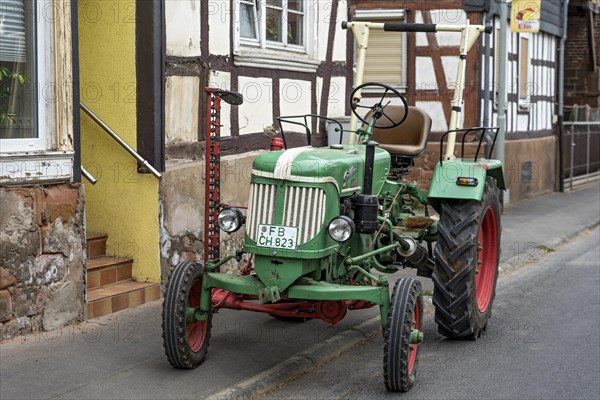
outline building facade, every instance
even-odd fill
[[[246,205],[248,195],[252,162],[258,151],[268,150],[270,139],[268,132],[280,129],[276,117],[287,115],[318,114],[333,117],[348,115],[346,110],[349,68],[347,62],[348,35],[339,28],[339,23],[347,18],[347,1],[294,1],[264,2],[252,0],[217,1],[166,2],[166,73],[165,98],[166,170],[160,185],[161,227],[161,276],[164,283],[171,268],[183,259],[202,259],[204,227],[204,142],[206,110],[205,87],[209,86],[242,93],[245,103],[236,107],[223,104],[221,112],[221,175],[222,203]],[[323,125],[314,118],[310,121],[313,143],[321,144],[327,141]],[[243,238],[243,231],[222,239],[222,251],[229,252],[238,248]],[[306,134],[292,132],[287,138],[293,146],[306,145]]]
[[[226,201],[241,204],[246,201],[251,161],[257,152],[268,147],[270,131],[279,115],[306,113],[344,116],[346,87],[346,34],[337,29],[337,22],[347,17],[347,2],[283,1],[274,5],[253,1],[191,1],[37,2],[32,6],[24,0],[2,0],[0,11],[2,15],[2,89],[2,122],[0,126],[1,187],[0,238],[1,251],[0,324],[3,339],[27,332],[57,328],[76,320],[92,318],[156,299],[173,265],[182,259],[201,259],[203,234],[205,86],[242,92],[246,100],[241,107],[222,107],[223,194]],[[135,153],[162,175],[158,180],[131,155]],[[317,144],[327,140],[314,119],[311,123]],[[306,139],[299,135],[290,139],[296,146]],[[82,166],[93,181],[81,178]],[[236,239],[223,242],[226,252]]]
[[[508,189],[504,198],[505,203],[557,190],[557,138],[556,123],[557,77],[558,65],[556,53],[562,33],[562,1],[542,1],[541,29],[539,33],[512,33],[507,29],[508,59],[506,75],[507,122],[504,171]],[[464,97],[464,127],[485,126],[497,126],[497,98],[500,85],[498,72],[500,19],[498,1],[434,1],[430,2],[353,0],[350,11],[353,18],[397,22],[455,24],[464,24],[467,19],[473,24],[491,24],[493,28],[491,36],[482,34],[468,55]],[[432,118],[432,129],[427,152],[416,161],[416,167],[408,177],[420,182],[422,187],[428,188],[434,165],[438,161],[441,135],[448,129],[453,91],[455,87],[460,35],[452,33],[404,33],[404,39],[396,39],[406,47],[400,53],[406,58],[405,71],[397,71],[396,78],[379,74],[380,79],[405,90],[409,104],[423,108]]]
[[[242,93],[245,102],[237,107],[224,104],[221,113],[221,173],[222,203],[246,205],[252,162],[257,153],[268,149],[271,135],[280,129],[277,118],[284,115],[316,114],[345,120],[350,115],[349,100],[354,78],[355,45],[351,33],[340,28],[341,20],[363,20],[460,24],[465,22],[494,24],[493,35],[480,39],[469,55],[466,81],[464,127],[496,122],[497,40],[500,22],[495,2],[485,1],[278,0],[150,1],[46,1],[0,0],[0,168],[0,328],[2,340],[26,332],[57,328],[76,320],[93,318],[159,298],[172,267],[182,260],[203,259],[206,110],[206,86]],[[557,47],[561,34],[562,1],[544,0],[540,34],[509,34],[507,75],[508,99],[505,173],[512,201],[554,191],[557,147],[554,121],[556,93]],[[384,81],[405,93],[409,103],[424,109],[434,120],[427,153],[420,157],[408,178],[418,180],[426,190],[439,154],[439,142],[448,125],[456,71],[459,37],[450,33],[372,34],[364,81]],[[327,124],[315,118],[308,119],[314,145],[327,144]],[[243,232],[221,238],[223,255],[233,251],[243,239]],[[306,135],[301,129],[287,128],[290,146],[306,145]],[[82,179],[82,166],[89,177]],[[227,266],[234,273],[240,266]],[[365,99],[378,93],[365,93]]]
[[[78,121],[73,111],[78,97],[72,66],[72,27],[73,11],[70,2],[53,3],[49,1],[26,2],[13,0],[1,0],[0,5],[0,276],[0,329],[3,338],[10,337],[21,331],[49,330],[83,317],[85,296],[84,277],[85,254],[84,191],[79,182],[79,172],[73,167],[79,163]]]

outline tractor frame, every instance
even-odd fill
[[[302,321],[313,318],[336,325],[349,310],[379,306],[384,341],[384,382],[389,391],[408,391],[415,381],[419,343],[423,342],[421,282],[411,278],[401,278],[390,290],[387,275],[406,267],[415,268],[418,275],[432,278],[435,284],[434,301],[438,331],[449,338],[477,338],[485,331],[495,293],[500,239],[499,191],[505,188],[501,162],[479,156],[484,135],[497,136],[497,128],[464,128],[460,126],[467,53],[482,32],[491,32],[490,26],[470,25],[468,21],[465,26],[446,25],[355,22],[343,22],[341,27],[352,31],[356,41],[357,59],[350,126],[350,143],[320,148],[306,147],[285,150],[285,137],[272,139],[270,152],[259,155],[253,165],[249,200],[245,216],[241,208],[220,203],[219,170],[220,101],[241,105],[241,95],[207,87],[207,126],[205,248],[205,265],[185,261],[174,268],[166,291],[163,312],[164,345],[169,362],[176,368],[194,368],[203,362],[208,347],[213,314],[221,308],[266,312],[279,319]],[[369,34],[372,29],[394,32],[458,32],[461,36],[459,59],[449,129],[440,142],[440,159],[435,168],[429,194],[424,193],[415,182],[404,182],[404,175],[411,164],[401,164],[407,157],[389,152],[373,139],[378,130],[399,127],[412,110],[400,93],[383,84],[363,83],[364,66]],[[219,228],[231,233],[246,223],[244,246],[232,255],[221,258]],[[362,88],[369,85],[380,85],[385,92],[381,99],[362,118],[359,112]],[[395,94],[404,104],[394,109],[405,115],[401,122],[389,117],[384,99],[388,93]],[[240,275],[222,274],[218,269],[232,259],[248,262]],[[305,127],[310,146],[309,118],[324,118],[310,115],[282,117],[279,123],[291,123]],[[478,139],[475,157],[464,157],[465,140]],[[432,206],[441,217],[437,218],[430,215],[428,206]],[[460,158],[455,156],[457,141],[462,145]],[[392,123],[382,126],[385,117]]]

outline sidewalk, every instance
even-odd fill
[[[171,368],[163,353],[160,322],[161,302],[157,302],[55,331],[19,337],[0,345],[0,399],[75,398],[92,399],[105,398],[135,399],[205,398],[216,393],[218,398],[242,393],[256,393],[257,383],[272,384],[287,378],[288,364],[297,366],[290,373],[299,374],[321,359],[332,356],[352,342],[363,340],[374,323],[368,322],[356,330],[357,325],[378,315],[378,309],[353,311],[334,329],[319,321],[311,321],[301,324],[284,323],[262,314],[224,310],[215,315],[210,348],[205,363],[195,370],[182,371]],[[504,272],[522,263],[534,262],[548,249],[552,249],[583,231],[600,223],[600,189],[596,187],[523,201],[506,208],[502,220],[503,226],[501,267]],[[328,345],[313,346],[328,339]],[[307,349],[303,356],[291,357]]]

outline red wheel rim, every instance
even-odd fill
[[[496,211],[492,206],[488,206],[485,212],[478,239],[478,253],[475,284],[477,305],[480,312],[485,312],[490,304],[495,278],[498,249],[498,236]]]
[[[413,370],[416,360],[418,348],[418,344],[409,344],[408,361],[408,373],[411,374]],[[419,315],[419,304],[417,299],[413,311],[413,318],[412,329],[416,329],[420,330],[421,327]]]
[[[198,352],[202,346],[206,336],[207,320],[201,320],[203,321],[186,322],[186,335],[189,347],[194,352]],[[187,307],[195,308],[199,306],[200,302],[202,282],[199,278],[193,282],[193,283],[188,296]]]

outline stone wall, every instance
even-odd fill
[[[81,320],[83,316],[83,304],[85,300],[84,268],[85,260],[84,199],[83,186],[63,184],[26,188],[0,188],[0,284],[0,340],[5,340],[21,333],[59,328],[75,320]]]
[[[198,261],[203,260],[204,232],[204,187],[205,165],[203,161],[195,161],[183,160],[179,162],[171,160],[161,180],[160,189],[160,230],[161,281],[164,286],[170,274],[171,269],[181,261]],[[248,199],[252,163],[258,152],[252,152],[234,156],[221,157],[221,203],[246,207]],[[226,256],[242,248],[244,233],[243,229],[231,235],[221,232],[221,255]],[[233,262],[222,267],[220,271],[229,272],[235,272],[239,270],[240,266]]]
[[[557,165],[557,137],[553,136],[540,138],[517,140],[510,140],[506,142],[504,174],[506,183],[509,189],[508,203],[538,196],[552,192],[556,189]]]
[[[593,56],[592,45],[595,46],[595,54],[600,54],[600,14],[590,11],[572,2],[569,7],[568,30],[565,51],[565,80],[564,85],[566,105],[581,105],[588,104],[592,107],[600,107],[600,58]],[[589,28],[593,28],[593,38]],[[593,26],[589,24],[591,18]]]

